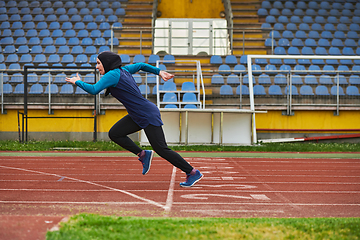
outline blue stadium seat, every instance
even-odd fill
[[[26,32],[26,36],[27,38],[36,37],[38,36],[37,30],[35,29],[30,29]]]
[[[233,90],[231,86],[229,85],[222,85],[220,88],[220,95],[233,95]]]
[[[302,85],[303,83],[302,77],[299,75],[292,75],[291,80],[292,80],[292,84],[295,85]]]
[[[75,94],[88,94],[88,93],[78,86],[77,85],[75,92]]]
[[[254,85],[253,87],[253,91],[255,96],[263,95],[267,95],[266,94],[264,86],[260,85]]]
[[[218,69],[219,73],[223,75],[227,75],[231,74],[231,70],[230,66],[226,64],[221,64],[223,65],[220,65]]]
[[[78,45],[79,46],[74,46],[71,51],[71,54],[75,55],[79,54],[83,54],[84,52],[83,47]]]
[[[253,64],[252,66],[252,70],[254,75],[260,75],[262,72],[261,66],[257,65],[258,64]]]
[[[291,87],[291,91],[292,92],[288,91],[288,86],[286,86],[285,89],[285,95],[289,95],[287,94],[291,93],[291,95],[299,95],[298,92],[297,87],[296,86],[290,86],[289,89]]]
[[[32,46],[30,50],[30,53],[35,54],[39,54],[43,53],[43,50],[41,46],[39,45],[34,45],[36,46]]]
[[[273,24],[271,23],[276,23],[277,21],[275,17],[271,15],[269,15],[265,18],[265,22],[268,23]]]
[[[300,24],[302,21],[299,16],[291,16],[290,21],[291,23]],[[296,14],[295,11],[294,14]]]
[[[344,47],[344,45],[341,39],[333,39],[331,42],[331,46],[336,47]]]
[[[174,104],[166,104],[164,108],[179,108]],[[154,89],[156,89],[155,87]],[[185,108],[185,107],[184,106],[184,108]]]
[[[240,58],[240,64],[245,65],[247,65],[247,55],[242,55]]]
[[[274,39],[269,38],[265,39],[265,46],[270,47],[274,46],[275,48],[277,45],[275,39]]]
[[[234,73],[239,74],[244,73],[246,72],[246,68],[245,66],[241,64],[238,64],[234,66],[233,71]]]
[[[308,34],[308,37],[312,39],[316,39],[314,40],[319,39],[320,39],[320,36],[318,31],[311,30]],[[316,45],[317,47],[317,44]]]
[[[324,71],[328,71],[330,72],[325,72],[322,74],[332,75],[336,75],[335,71],[334,73],[335,70],[333,65],[325,65],[323,68]]]
[[[151,54],[148,59],[148,63],[151,64],[156,64],[156,61],[160,60],[160,59],[159,55],[153,54]]]
[[[304,83],[307,85],[316,85],[318,84],[317,77],[316,79],[315,75],[306,75],[304,79]]]
[[[283,95],[281,90],[280,86],[276,85],[271,85],[268,90],[269,94],[270,95],[279,96]]]
[[[360,79],[359,75],[351,75],[349,78],[349,84],[356,85],[360,85]]]
[[[43,39],[41,43],[42,47],[43,46],[53,45],[54,43],[53,39],[51,38],[53,37],[47,37],[43,38]]]
[[[135,55],[133,59],[133,63],[145,63],[145,56],[141,54],[136,54],[138,55]]]
[[[307,85],[304,85],[300,87],[300,95],[310,96],[314,95],[312,87]]]
[[[346,39],[344,43],[345,46],[348,47],[353,47],[353,48],[357,47],[357,44],[354,39]]]
[[[224,79],[222,75],[218,74],[214,74],[213,76],[212,74],[211,83],[214,84],[224,84]]]
[[[330,92],[331,95],[336,96],[337,96],[337,86],[332,86]],[[343,89],[340,85],[339,87],[339,96],[344,96],[345,94]]]
[[[110,48],[107,46],[100,46],[99,49],[99,53],[106,51],[110,51]]]
[[[122,54],[120,55],[122,62],[122,63],[127,64],[131,63],[130,62],[130,58],[128,54]]]
[[[172,92],[168,92],[164,94],[163,97],[163,102],[176,102],[178,101],[177,98],[176,94]]]
[[[184,91],[195,91],[195,89],[196,91],[195,86],[193,82],[184,82],[182,85],[182,86],[181,90]]]
[[[101,22],[99,25],[99,30],[103,31],[106,30],[110,30],[110,28],[111,28],[109,23],[107,22]]]
[[[50,83],[50,87],[49,86],[49,85],[47,85],[44,92],[45,94],[49,94],[49,87],[50,89],[50,93],[52,94],[56,94],[59,93],[58,86],[55,84],[51,84]]]
[[[43,54],[39,54],[37,55],[36,55],[33,61],[33,63],[39,64],[47,62],[46,61],[46,56]]]
[[[320,85],[316,87],[315,90],[315,94],[317,95],[324,96],[328,96],[330,95],[327,87],[322,85]]]
[[[163,86],[163,90],[166,91],[176,91],[177,89],[176,85],[175,83],[171,81],[168,81],[164,83]]]
[[[278,46],[283,47],[290,47],[290,43],[288,39],[284,38],[282,38],[278,40]]]
[[[304,75],[302,74],[307,74],[307,72],[305,66],[301,65],[295,65],[294,68],[294,72],[295,74],[299,74]]]
[[[91,38],[87,37],[85,39],[84,37],[81,41],[81,45],[84,46],[89,46],[93,45],[93,40]],[[106,44],[101,44],[104,45]]]
[[[310,31],[310,26],[306,23],[301,23],[299,26],[299,30],[307,32]]]
[[[15,54],[9,54],[6,59],[5,62],[6,63],[17,63],[19,60],[18,56],[16,55],[18,54],[13,53]]]
[[[258,16],[267,16],[268,14],[268,13],[267,9],[263,8],[259,8],[257,12]]]
[[[88,59],[86,55],[84,54],[80,54],[76,56],[75,60],[75,64],[80,64],[87,63],[88,61]]]
[[[88,30],[84,29],[80,29],[82,30],[79,30],[77,34],[77,38],[79,38],[80,39],[89,37],[89,34]]]
[[[324,85],[332,85],[333,83],[333,82],[330,76],[328,75],[321,75],[319,79],[319,84]]]
[[[57,46],[62,46],[67,45],[67,42],[65,38],[63,37],[59,37],[55,39],[55,41],[54,45]]]
[[[16,94],[24,94],[24,84],[20,83],[22,84],[18,84],[16,85],[13,93]]]
[[[197,102],[197,98],[195,93],[191,92],[187,92],[183,95],[182,100],[184,102]]]
[[[288,23],[286,26],[286,30],[292,31],[295,32],[298,30],[297,25],[293,23]]]
[[[279,39],[281,38],[281,35],[279,31],[274,30],[270,32],[269,36],[270,38]]]
[[[302,39],[307,39],[307,35],[304,31],[300,30],[298,30],[297,32],[296,30],[295,37],[295,38]]]
[[[137,84],[141,84],[142,82],[142,76],[139,74],[134,74],[132,75],[134,79]]]
[[[323,31],[322,25],[318,23],[313,23],[311,26],[311,31],[315,31],[319,33]]]
[[[117,37],[116,39],[115,36],[112,40],[111,37],[109,40],[108,38],[107,45],[109,46],[114,45],[115,46],[119,45],[119,41]]]
[[[225,58],[225,64],[232,65],[236,65],[238,63],[237,60],[236,56],[232,55],[227,55]]]
[[[150,88],[148,85],[145,85],[143,84],[139,86],[140,91],[142,95],[150,94],[151,93]]]
[[[315,75],[319,75],[322,73],[318,72],[321,70],[319,66],[317,65],[310,65],[308,69],[308,73]]]
[[[175,57],[173,55],[167,54],[169,55],[165,55],[163,58],[164,62],[164,64],[175,64]]]
[[[11,84],[6,83],[4,84],[3,85],[3,93],[5,94],[9,94],[13,93]],[[1,92],[0,94],[1,96]]]
[[[84,49],[84,54],[88,55],[92,55],[97,53],[96,47],[94,46],[86,46],[85,51]]]
[[[276,66],[272,64],[267,64],[269,65],[266,65],[264,69],[266,74],[271,75],[276,75],[278,73],[277,70]],[[268,71],[270,72],[267,72]]]
[[[265,74],[261,74],[258,78],[258,84],[264,85],[271,84],[271,80],[269,76],[270,75]]]
[[[240,95],[240,88],[241,90],[241,95],[249,95],[249,91],[248,86],[244,85],[239,85],[238,87],[237,85],[236,91],[236,95]]]
[[[359,91],[359,89],[355,86],[348,86],[346,89],[346,95],[351,96],[360,96]]]
[[[19,62],[19,63],[23,64],[27,64],[32,63],[32,55],[30,54],[23,54],[20,59]]]
[[[236,84],[236,85],[240,84],[240,80],[239,76],[234,74],[230,74],[227,78],[227,84]]]
[[[279,46],[274,49],[274,54],[277,55],[287,55],[286,51],[284,47],[279,47]]]
[[[63,64],[67,64],[72,63],[74,62],[74,58],[73,55],[69,54],[64,54],[66,55],[63,55],[61,62]]]
[[[247,73],[246,75],[243,76],[243,84],[247,84],[248,86],[249,82],[249,78]],[[252,76],[253,81],[253,85],[255,85],[256,81],[255,82],[255,78],[256,77]]]
[[[30,88],[29,94],[41,94],[43,93],[43,89],[42,85],[37,83],[37,84],[32,85]]]
[[[60,61],[60,56],[56,54],[51,54],[53,55],[50,55],[47,62],[53,64],[59,63]]]

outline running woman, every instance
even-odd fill
[[[120,146],[137,155],[143,166],[142,174],[144,175],[148,173],[150,169],[153,156],[155,151],[158,155],[165,159],[173,165],[186,173],[186,181],[179,184],[182,187],[191,187],[203,177],[199,170],[195,169],[177,153],[170,149],[167,145],[162,127],[163,123],[161,119],[160,111],[155,104],[143,97],[132,75],[140,70],[159,75],[165,81],[174,77],[174,75],[145,63],[139,63],[123,66],[119,55],[108,51],[99,54],[96,61],[96,68],[103,76],[96,84],[89,84],[82,81],[77,73],[76,77],[66,78],[66,81],[76,85],[91,94],[95,95],[107,88],[105,95],[110,94],[123,104],[127,110],[128,114],[113,125],[109,132],[109,138]],[[128,137],[129,134],[136,132],[143,129],[154,151],[149,150],[143,150]]]

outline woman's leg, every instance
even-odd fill
[[[133,121],[129,115],[127,115],[121,119],[116,123],[113,125],[108,134],[110,139],[116,143],[120,146],[137,155],[142,151],[140,147],[135,144],[127,135],[138,131],[142,129]]]
[[[168,148],[163,131],[162,127],[161,126],[157,126],[149,125],[144,129],[149,142],[156,153],[160,156],[165,159],[169,162],[176,167],[180,169],[187,174],[191,174],[190,173],[193,169],[193,167],[177,153],[174,151]]]

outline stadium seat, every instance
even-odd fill
[[[50,84],[50,92],[51,94],[55,94],[59,93],[58,86],[55,84]],[[49,85],[47,85],[44,92],[45,94],[49,94]]]
[[[16,85],[13,93],[16,94],[24,94],[24,84],[21,83]]]
[[[337,96],[337,86],[332,86],[330,90],[330,94],[334,96]],[[340,86],[339,87],[339,96],[341,96],[345,95],[343,88]]]
[[[265,74],[261,74],[258,78],[258,84],[264,85],[271,84],[271,80],[269,76],[270,75]]]
[[[135,55],[133,59],[133,63],[145,63],[145,56],[141,54],[136,54],[138,55]]]
[[[271,85],[268,90],[269,94],[270,95],[279,96],[283,95],[281,90],[280,86],[276,85]]]
[[[174,104],[166,104],[164,108],[179,108]],[[155,88],[154,87],[154,89],[155,89]]]
[[[129,64],[130,63],[130,59],[129,55],[125,54],[121,54],[120,56],[122,61],[122,63],[127,64]]]
[[[146,74],[145,79],[145,83],[150,84],[156,84],[156,75],[154,74]]]
[[[176,102],[178,101],[177,98],[176,94],[172,92],[168,92],[164,94],[163,97],[163,102]]]
[[[293,85],[302,85],[303,83],[302,77],[299,75],[295,75],[297,74],[291,76],[291,81]]]
[[[262,95],[266,95],[265,89],[264,86],[260,85],[254,85],[253,87],[254,95],[257,96]]]
[[[230,66],[226,64],[221,64],[223,65],[220,65],[218,69],[219,73],[223,75],[227,75],[231,74],[231,70]]]
[[[50,55],[47,62],[53,64],[59,63],[60,61],[60,56],[56,54],[51,54],[53,55]]]
[[[137,84],[142,84],[142,76],[139,74],[132,74],[132,75],[134,79]]]
[[[37,55],[36,55],[33,61],[33,63],[39,64],[47,62],[46,61],[46,56],[43,54],[39,54]]]
[[[238,63],[237,60],[236,56],[232,55],[227,55],[225,58],[225,64],[232,65],[236,65]]]
[[[3,85],[3,93],[5,94],[9,94],[13,93],[11,84],[6,83],[4,84]],[[1,96],[1,91],[0,94]]]
[[[42,85],[37,83],[37,84],[32,85],[30,88],[29,94],[41,94],[43,93],[43,89]]]
[[[359,75],[351,75],[349,78],[349,84],[356,85],[360,85],[360,79]]]
[[[149,56],[148,61],[149,64],[156,64],[156,61],[160,60],[160,56],[158,55],[153,54]]]
[[[143,84],[139,86],[140,91],[142,95],[150,94],[151,93],[150,88],[148,85],[145,85]]]
[[[214,74],[213,76],[212,74],[211,83],[212,84],[224,84],[224,79],[222,75],[218,74]]]
[[[87,56],[84,54],[80,54],[76,56],[75,60],[75,64],[83,64],[88,62]]]
[[[332,85],[333,83],[332,78],[328,75],[321,75],[319,79],[319,84],[324,85]]]
[[[61,62],[63,64],[67,64],[72,63],[74,62],[74,58],[73,55],[69,54],[64,54],[66,55],[63,55]]]
[[[168,81],[164,83],[163,86],[163,91],[177,91],[177,88],[175,83],[171,81]]]
[[[234,73],[239,74],[244,73],[246,72],[246,68],[245,66],[241,64],[238,64],[234,66],[233,71]]]
[[[17,55],[18,54],[9,54],[6,59],[5,62],[6,63],[16,63],[20,60],[19,59]]]
[[[315,75],[306,75],[304,78],[304,84],[309,85],[316,85],[318,84],[317,77],[316,79]]]
[[[330,95],[327,87],[322,85],[320,85],[316,87],[315,90],[315,94],[318,95],[324,96],[328,96]]]
[[[240,58],[240,64],[245,65],[247,65],[247,55],[242,55]]]
[[[359,91],[359,89],[355,86],[348,86],[346,89],[346,95],[351,96],[360,96]]]
[[[229,85],[222,85],[220,88],[220,95],[233,95],[233,90],[231,86]]]
[[[193,82],[184,82],[182,85],[182,86],[181,90],[184,91],[195,91],[195,89],[196,91],[195,86]]]
[[[227,84],[232,84],[236,85],[240,84],[240,80],[239,76],[234,74],[229,74],[231,75],[227,76]]]
[[[312,87],[307,85],[304,85],[300,87],[300,95],[310,96],[314,95]]]
[[[247,74],[243,76],[243,84],[247,84],[248,86],[249,82],[249,79],[248,74]],[[256,81],[255,82],[255,77],[254,76],[252,77],[253,81],[253,85],[255,85]]]
[[[241,90],[241,95],[249,95],[249,91],[248,86],[244,85],[239,85],[238,87],[237,85],[236,91],[236,95],[240,95],[240,88]]]
[[[167,54],[169,55],[165,55],[163,58],[164,62],[164,64],[175,64],[175,57],[173,55]]]
[[[285,95],[287,95],[291,93],[291,95],[299,95],[298,92],[297,87],[295,86],[289,86],[291,87],[291,91],[292,92],[288,91],[288,86],[286,86],[285,89]]]

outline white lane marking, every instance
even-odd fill
[[[207,200],[210,197],[217,197],[234,198],[243,199],[247,199],[252,200],[250,199],[263,200],[269,200],[271,199],[263,195],[256,194],[252,195],[250,193],[250,197],[244,196],[231,195],[219,194],[187,194],[185,195],[181,195],[182,198],[193,199],[203,200]]]
[[[174,202],[173,205],[183,205],[181,206],[188,205],[208,205],[206,206],[213,205],[252,205],[271,206],[288,206],[292,207],[293,205],[298,206],[360,206],[360,203],[356,204],[346,204],[326,203],[284,203],[286,202],[280,203],[270,203],[250,202]]]
[[[236,187],[238,189],[250,189],[257,188],[257,186],[250,185],[236,184],[228,184],[212,185],[198,184],[197,187],[208,187],[215,188],[232,187]]]
[[[164,209],[166,207],[165,206],[152,200],[147,199],[139,196],[135,194],[128,192],[124,190],[114,188],[103,185],[88,181],[69,177],[65,177],[67,179],[73,180],[79,182],[85,183],[96,186],[104,188],[118,192],[120,192],[127,195],[142,201],[147,202],[147,203]],[[17,170],[35,173],[45,175],[59,177],[64,177],[56,174],[48,173],[31,170],[20,168],[11,167],[5,166],[0,166],[2,168],[8,169]]]
[[[234,178],[232,177],[221,177],[223,181],[224,180],[234,180]]]
[[[255,199],[260,200],[269,200],[271,199],[266,196],[267,195],[261,194],[251,194],[249,195]]]
[[[62,201],[0,201],[0,203],[7,204],[76,204],[83,205],[81,204],[98,205],[146,205],[149,203],[143,202],[74,202],[68,201],[70,202]]]
[[[181,212],[196,212],[208,214],[220,212],[218,213],[284,213],[284,211],[282,210],[214,210],[211,209],[207,210],[181,210]]]
[[[173,166],[172,174],[167,197],[166,202],[164,209],[166,212],[170,212],[171,210],[172,205],[173,201],[173,196],[175,183],[176,171],[177,170],[175,166]]]

